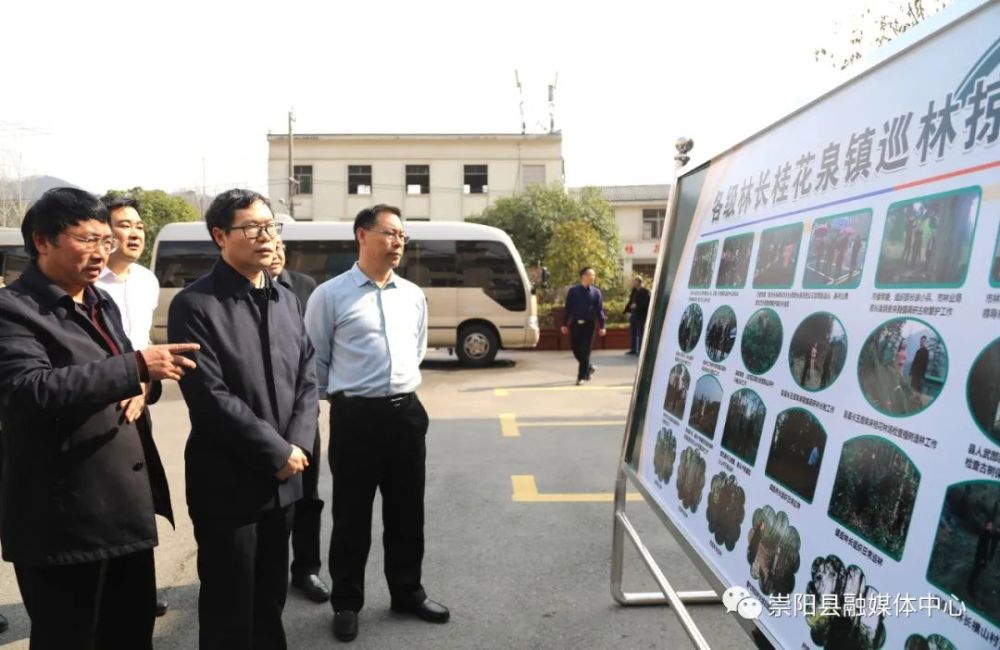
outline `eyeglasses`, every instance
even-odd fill
[[[364,228],[369,231],[379,233],[389,238],[401,240],[404,245],[410,241],[410,236],[403,231],[389,230],[383,230],[372,228]]]
[[[85,252],[95,252],[99,247],[109,254],[115,252],[119,247],[119,241],[111,237],[101,237],[97,236],[89,237],[85,237],[70,233],[66,233],[72,238],[82,244]]]
[[[242,230],[246,239],[251,240],[259,239],[262,233],[265,231],[270,239],[281,233],[284,224],[279,222],[273,222],[265,224],[249,224],[241,226],[231,226],[223,229],[226,233],[236,230]]]

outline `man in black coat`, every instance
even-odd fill
[[[631,292],[624,311],[629,317],[631,340],[630,348],[626,355],[638,355],[641,348],[641,341],[650,303],[650,291],[643,286],[643,279],[638,276],[633,279]]]
[[[31,263],[18,280],[0,292],[0,420],[2,424],[3,466],[0,475],[0,535],[4,559],[13,563],[24,604],[32,623],[31,648],[151,648],[155,600],[154,547],[157,543],[155,513],[172,520],[167,480],[154,443],[146,404],[158,399],[160,379],[178,379],[195,364],[180,354],[198,349],[196,345],[154,346],[134,353],[121,327],[120,312],[107,294],[93,286],[118,242],[111,235],[108,211],[96,197],[75,188],[55,188],[45,193],[27,212],[21,228]]]
[[[170,304],[167,332],[171,341],[199,342],[199,372],[185,376],[180,385],[189,410],[192,428],[185,450],[187,499],[198,548],[200,646],[204,648],[265,648],[279,650],[288,646],[281,619],[288,588],[288,541],[294,503],[303,496],[302,473],[310,463],[317,428],[318,408],[314,355],[293,292],[273,281],[268,272],[280,230],[266,198],[250,190],[230,190],[215,197],[204,218],[221,256],[210,272],[180,292]]]
[[[324,603],[330,599],[330,589],[318,575],[322,565],[320,554],[321,515],[325,503],[318,497],[318,486],[321,451],[318,429],[311,455],[314,460],[303,473],[303,498],[296,504],[291,535],[292,543],[291,584],[314,602]],[[286,266],[286,250],[283,242],[278,240],[270,270],[272,278],[279,284],[291,290],[297,296],[300,315],[304,313],[308,299],[317,286],[316,281],[308,275],[288,270]]]

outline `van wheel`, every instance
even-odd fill
[[[499,343],[496,335],[490,327],[480,324],[472,324],[462,328],[459,333],[456,351],[461,362],[465,365],[480,367],[490,364],[496,356],[499,347]]]

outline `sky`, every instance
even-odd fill
[[[561,131],[568,186],[667,183],[673,178],[674,141],[681,135],[693,138],[695,161],[723,151],[833,86],[844,75],[813,59],[817,46],[847,52],[850,29],[864,10],[889,11],[900,0],[738,0],[577,2],[542,0],[304,2],[177,1],[169,3],[98,1],[74,4],[18,0],[5,4],[0,53],[5,84],[0,101],[0,171],[9,177],[48,173],[98,193],[110,188],[202,189],[211,194],[236,185],[267,191],[267,132],[286,132],[288,110],[294,107],[297,133],[519,132],[520,124],[516,69],[522,83],[528,132],[548,131],[547,86],[555,80],[555,125]]]

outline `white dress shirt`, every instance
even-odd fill
[[[150,335],[154,314],[159,298],[159,283],[154,273],[138,264],[134,263],[128,267],[128,273],[123,277],[118,276],[107,266],[95,284],[107,292],[115,302],[121,313],[123,329],[128,337],[134,350],[143,350],[151,344]]]
[[[418,286],[393,273],[381,289],[365,275],[356,263],[350,270],[320,285],[310,297],[305,314],[306,329],[316,351],[317,381],[321,399],[341,391],[349,396],[380,397],[414,392],[421,382],[420,364],[427,351],[427,306],[425,294]]]

